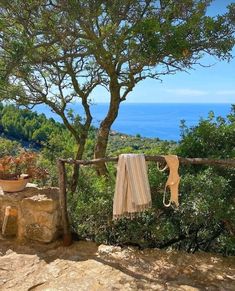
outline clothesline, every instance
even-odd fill
[[[72,242],[70,230],[69,226],[69,222],[67,208],[67,188],[66,173],[65,164],[76,164],[85,166],[102,163],[111,162],[118,162],[118,157],[108,157],[104,158],[89,160],[82,160],[64,159],[60,158],[58,161],[59,183],[59,194],[61,211],[63,228],[63,240],[65,246],[69,246]],[[235,159],[227,159],[223,160],[219,159],[197,158],[188,158],[178,157],[180,164],[187,165],[199,165],[216,166],[230,168],[235,168]],[[145,160],[148,161],[163,163],[165,164],[165,160],[163,156],[159,155],[151,156],[153,155],[145,155]]]

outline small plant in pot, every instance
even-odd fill
[[[6,156],[0,159],[0,186],[4,192],[15,192],[22,191],[26,186],[30,178],[40,179],[44,178],[47,174],[46,170],[42,168],[37,166],[37,154],[32,152],[22,152],[19,156],[15,157],[11,156]]]

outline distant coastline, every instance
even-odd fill
[[[185,119],[187,126],[195,126],[201,118],[207,118],[209,111],[214,111],[216,117],[219,115],[225,117],[231,111],[231,104],[227,103],[123,103],[121,105],[119,114],[117,119],[113,125],[112,130],[120,133],[131,135],[139,135],[143,137],[154,138],[159,138],[163,140],[169,140],[178,141],[180,138],[180,121]],[[97,103],[91,105],[91,110],[93,117],[93,125],[98,126],[100,121],[103,119],[108,109],[108,103]],[[43,113],[48,117],[52,117],[57,121],[61,121],[59,117],[44,105],[35,106],[35,110],[39,113]],[[81,115],[84,114],[81,106],[78,102],[77,104],[72,104],[70,108]]]

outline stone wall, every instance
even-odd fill
[[[61,233],[61,218],[59,202],[58,188],[48,188],[26,187],[24,191],[13,193],[0,193],[0,233],[2,233],[2,229],[6,208],[10,209],[11,214],[8,218],[4,234],[5,237],[14,237],[18,240],[24,240],[37,241],[45,243],[53,242]]]

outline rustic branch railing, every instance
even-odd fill
[[[178,157],[179,159],[180,164],[188,165],[192,164],[196,165],[210,165],[214,166],[231,167],[235,167],[235,159],[231,159],[221,160],[217,159],[197,158],[186,158]],[[89,160],[83,160],[63,159],[59,159],[60,162],[71,164],[88,165],[97,164],[101,162],[116,162],[118,161],[118,157],[108,157],[104,158]],[[165,160],[163,156],[155,156],[145,155],[145,160],[148,161],[160,162],[165,163]]]
[[[106,158],[87,160],[59,159],[58,161],[59,183],[59,194],[63,228],[63,238],[64,246],[69,246],[72,242],[71,232],[70,232],[68,215],[67,208],[67,184],[65,164],[76,164],[86,166],[96,164],[102,162],[118,162],[118,157],[106,157]],[[185,165],[202,165],[223,167],[230,168],[235,168],[235,159],[227,159],[225,160],[201,158],[188,158],[178,157],[180,164]],[[145,160],[154,162],[165,163],[164,157],[160,155],[156,156],[145,155]]]

